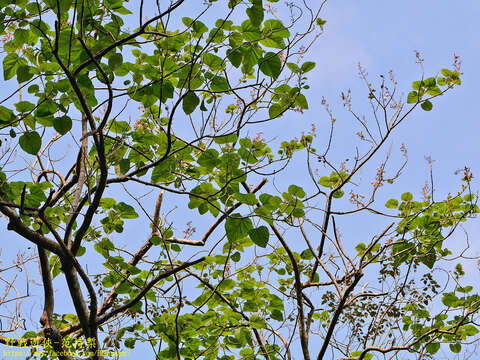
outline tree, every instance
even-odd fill
[[[383,185],[394,184],[407,162],[406,148],[400,148],[405,160],[396,171],[386,171],[390,153],[386,147],[395,130],[417,109],[432,110],[432,100],[461,84],[459,62],[431,77],[424,74],[422,59],[417,55],[421,74],[404,100],[391,73],[374,86],[363,67],[359,67],[373,111],[369,120],[355,112],[350,93],[341,94],[345,107],[354,118],[357,152],[338,159],[333,155],[335,118],[325,98],[321,100],[329,120],[297,138],[265,140],[263,131],[308,109],[308,74],[316,65],[305,58],[312,43],[322,34],[326,21],[319,16],[325,2],[292,1],[284,6],[276,1],[210,0],[200,4],[184,0],[151,3],[114,0],[1,0],[0,29],[3,39],[3,78],[18,87],[4,98],[0,106],[0,126],[9,139],[3,139],[0,170],[0,210],[5,228],[35,246],[40,270],[29,267],[43,287],[43,311],[29,320],[20,311],[0,342],[13,347],[28,346],[32,358],[72,359],[79,354],[98,359],[147,342],[158,359],[315,359],[430,358],[444,345],[457,354],[476,339],[480,298],[471,286],[462,282],[463,271],[460,261],[454,273],[447,273],[450,282],[432,275],[432,269],[463,254],[449,251],[448,240],[460,224],[479,212],[470,184],[473,174],[465,167],[458,192],[442,200],[436,199],[432,185],[425,188],[423,199],[417,199],[409,192],[392,195],[383,208],[374,202]],[[383,228],[370,238],[347,241],[340,233],[353,217],[364,213]],[[383,155],[370,184],[364,185],[360,173]],[[58,311],[59,291],[68,292],[73,307],[66,311]],[[294,164],[298,180],[289,185],[287,173]],[[23,267],[35,256],[18,260]],[[8,278],[6,288],[11,290],[15,278]],[[149,235],[140,236],[150,225]]]

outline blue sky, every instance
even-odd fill
[[[463,76],[461,86],[435,101],[432,112],[417,111],[400,127],[390,142],[392,149],[398,149],[403,142],[408,149],[409,163],[402,179],[383,196],[398,195],[408,190],[418,196],[428,176],[428,164],[424,158],[429,155],[434,161],[435,184],[439,198],[456,191],[459,185],[459,176],[454,175],[455,170],[470,166],[475,177],[472,184],[474,189],[480,189],[479,133],[480,129],[478,114],[478,92],[480,48],[478,40],[480,33],[480,2],[472,0],[452,1],[412,1],[350,0],[338,1],[332,0],[326,4],[322,17],[327,21],[324,34],[320,37],[305,59],[315,61],[318,65],[309,75],[310,91],[306,94],[311,108],[303,116],[288,114],[276,135],[298,134],[310,128],[310,124],[327,120],[319,103],[322,96],[326,97],[334,112],[340,128],[336,143],[336,152],[349,155],[352,151],[348,137],[353,134],[350,127],[353,122],[344,109],[339,97],[340,92],[351,88],[354,103],[358,105],[358,111],[367,113],[367,99],[365,89],[358,75],[357,62],[361,63],[368,71],[372,80],[378,80],[378,75],[393,71],[401,89],[406,95],[411,87],[411,82],[419,79],[421,75],[413,50],[418,50],[424,60],[426,77],[436,75],[442,68],[451,66],[454,54],[461,55]],[[470,255],[480,255],[480,245],[477,239],[480,232],[479,220],[473,220],[464,227],[469,231],[472,247]],[[2,245],[5,253],[16,253],[18,249],[16,236],[9,234],[2,239],[14,246]],[[472,279],[479,275],[475,261],[467,264]],[[5,219],[0,219],[0,230],[4,231],[6,224]],[[297,182],[293,171],[286,181]],[[357,229],[344,230],[346,236],[354,234]],[[144,353],[144,349],[136,349],[136,354]],[[42,306],[38,297],[37,308]]]
[[[351,87],[354,100],[366,104],[366,94],[359,79],[356,65],[359,61],[368,71],[372,80],[392,69],[401,88],[406,95],[411,88],[411,82],[419,79],[421,74],[413,50],[418,50],[423,57],[426,77],[438,74],[440,69],[451,66],[454,54],[461,56],[463,77],[461,86],[435,101],[433,110],[429,112],[417,111],[401,125],[391,142],[394,149],[405,143],[408,150],[409,162],[401,180],[394,188],[397,194],[408,190],[418,194],[428,175],[428,165],[424,156],[430,156],[434,161],[434,178],[439,197],[455,192],[458,187],[459,177],[454,175],[455,170],[470,166],[474,175],[473,188],[479,190],[480,163],[478,135],[480,131],[478,111],[478,92],[480,47],[476,37],[480,34],[480,3],[476,1],[362,1],[348,0],[328,2],[323,17],[328,21],[325,33],[318,41],[311,55],[318,63],[313,75],[315,79],[309,99],[324,95],[329,99],[340,122],[344,117],[337,114],[345,113],[338,98],[339,92]],[[480,232],[478,221],[474,220],[465,227],[470,230],[473,254],[480,255],[480,246],[476,240]],[[317,102],[312,104],[311,111],[305,114],[306,122],[315,118]]]
[[[480,3],[476,1],[376,1],[370,0],[362,1],[330,1],[325,8],[324,17],[328,21],[325,34],[318,42],[313,52],[318,64],[315,74],[314,92],[333,97],[346,88],[352,88],[354,92],[362,84],[358,81],[356,63],[361,62],[373,77],[392,69],[401,88],[406,93],[414,80],[418,80],[420,76],[419,68],[415,63],[414,50],[419,50],[424,60],[426,77],[436,75],[442,67],[450,67],[455,53],[462,58],[463,84],[443,98],[437,99],[431,112],[416,112],[408,122],[402,126],[397,137],[408,145],[411,162],[409,167],[419,169],[423,167],[423,155],[430,155],[435,161],[441,187],[448,187],[453,171],[465,165],[471,166],[474,174],[480,172],[480,164],[477,160],[478,150],[477,136],[479,129],[477,105],[478,101],[477,84],[480,72],[478,66],[480,47],[476,37],[480,32],[478,20],[480,13]]]

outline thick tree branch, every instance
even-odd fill
[[[157,229],[159,221],[160,215],[160,211],[165,191],[163,189],[157,198],[155,206],[153,219],[152,224],[152,232],[150,236],[147,240],[143,245],[132,258],[129,262],[130,265],[135,266],[142,260],[145,255],[153,245],[151,241],[151,237],[157,234]],[[126,281],[130,274],[128,270],[124,270],[125,278],[114,286],[111,292],[98,311],[98,316],[102,315],[113,303],[118,296],[118,295],[115,291],[118,287]]]
[[[44,328],[44,335],[51,340],[53,348],[58,355],[59,359],[66,360],[73,359],[69,356],[66,356],[66,349],[63,345],[63,339],[58,330],[54,322],[53,316],[54,306],[54,293],[50,268],[46,251],[39,246],[37,248],[39,256],[42,280],[44,291],[44,309],[40,321]]]
[[[76,167],[78,174],[78,179],[77,186],[74,193],[74,197],[73,201],[71,205],[71,213],[68,219],[64,236],[64,241],[69,249],[72,247],[71,240],[71,232],[73,227],[75,215],[74,214],[77,210],[79,203],[81,195],[82,189],[85,183],[86,167],[87,161],[86,163],[88,148],[88,138],[82,137],[81,146],[78,157],[78,163]],[[82,118],[82,134],[84,135],[87,131],[87,118],[83,113]],[[77,252],[73,251],[74,255]]]
[[[0,212],[10,219],[8,224],[7,229],[15,232],[19,235],[37,245],[41,247],[58,255],[62,253],[60,246],[58,244],[42,235],[27,227],[17,214],[12,209],[5,205],[0,204]]]
[[[54,236],[61,248],[62,253],[59,257],[61,261],[63,269],[76,310],[85,333],[89,337],[93,337],[98,343],[97,330],[97,322],[96,318],[97,308],[97,299],[95,290],[88,276],[83,269],[70,249],[66,247],[63,240],[47,219],[43,213],[39,214],[43,222],[48,228]],[[82,295],[82,291],[76,275],[77,271],[86,287],[89,294],[90,300],[89,313],[86,309],[86,305]]]
[[[146,285],[138,295],[123,305],[102,316],[98,317],[98,324],[101,324],[115,316],[127,310],[143,298],[148,291],[159,281],[165,278],[175,274],[189,267],[199,263],[206,259],[203,257],[196,260],[189,262],[183,263],[183,264],[165,272],[158,275]]]
[[[354,278],[351,284],[347,288],[344,293],[333,315],[332,319],[330,323],[320,351],[317,357],[317,360],[322,360],[327,350],[332,336],[340,316],[344,308],[346,302],[351,293],[364,274],[359,271],[355,273]]]

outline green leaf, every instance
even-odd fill
[[[263,51],[259,47],[251,45],[246,45],[242,47],[243,51],[242,70],[244,73],[248,73],[252,72],[255,65],[257,65],[262,56]]]
[[[39,85],[37,84],[33,84],[29,86],[27,91],[29,91],[27,92],[31,94],[33,93],[37,93],[39,90]]]
[[[34,331],[28,331],[21,337],[24,338],[34,338],[38,336],[38,334]]]
[[[436,79],[433,77],[429,77],[423,81],[423,85],[428,88],[431,88],[436,86]]]
[[[151,237],[150,240],[151,243],[156,246],[156,245],[160,245],[162,242],[162,238],[156,235],[155,235]]]
[[[240,261],[241,257],[240,251],[239,253],[238,251],[236,252],[233,254],[232,253],[231,259],[235,262],[236,262]]]
[[[444,305],[448,307],[456,307],[458,300],[459,300],[457,296],[452,293],[446,293],[444,294],[443,295],[442,300],[441,300]]]
[[[132,12],[123,6],[121,7],[120,7],[116,9],[115,10],[116,13],[123,15],[128,15],[132,14]]]
[[[119,120],[112,119],[109,124],[109,130],[114,133],[120,133],[122,134],[127,132],[131,130],[131,128],[129,124],[125,121],[117,121]]]
[[[16,110],[21,113],[26,113],[32,111],[35,107],[36,106],[32,103],[28,101],[21,101],[15,104],[15,106]],[[1,119],[0,121],[1,123]]]
[[[462,326],[462,329],[466,336],[473,336],[477,334],[478,334],[479,331],[476,326],[470,324],[468,325]]]
[[[157,183],[166,181],[170,181],[174,179],[174,176],[172,172],[175,170],[176,164],[175,159],[171,158],[167,158],[154,168],[151,175],[151,180],[153,183]]]
[[[32,155],[36,155],[40,149],[41,147],[41,138],[39,134],[35,131],[31,131],[24,133],[19,139],[19,144],[22,149],[26,152]]]
[[[266,323],[264,319],[257,315],[252,315],[250,318],[250,325],[252,328],[259,329],[266,328]]]
[[[1,105],[0,106],[0,124],[10,124],[15,121],[16,117],[13,111],[12,110]]]
[[[229,216],[226,220],[225,225],[225,229],[227,237],[229,241],[233,242],[247,236],[249,232],[253,227],[252,221],[247,217],[242,217],[240,214],[236,213]]]
[[[121,174],[124,175],[127,173],[130,168],[130,160],[128,159],[122,159],[119,163],[119,169]]]
[[[100,202],[101,207],[105,209],[109,209],[113,208],[116,204],[116,203],[115,199],[111,198],[102,198]]]
[[[302,94],[298,94],[295,100],[295,105],[298,106],[303,109],[308,109],[308,103],[306,97]]]
[[[268,243],[269,237],[269,231],[267,227],[265,226],[260,226],[260,227],[252,229],[248,232],[248,234],[251,240],[257,245],[263,248],[265,248]]]
[[[208,110],[205,105],[205,100],[203,99],[200,105],[200,110],[203,112],[208,111]]]
[[[473,289],[473,287],[471,286],[464,286],[466,287],[461,287],[457,288],[457,292],[464,293],[468,293],[472,291]]]
[[[319,179],[318,184],[324,187],[331,187],[331,184],[330,177],[326,176],[323,176]]]
[[[57,117],[53,119],[53,126],[54,128],[59,134],[64,135],[69,132],[72,128],[72,119],[66,115],[61,117]]]
[[[401,195],[402,202],[403,201],[408,202],[412,200],[413,199],[413,195],[409,192],[406,192]]]
[[[305,211],[303,209],[299,208],[294,208],[292,212],[291,213],[292,216],[295,217],[300,218],[305,216]]]
[[[125,339],[124,343],[127,348],[132,349],[135,347],[136,339],[134,338],[129,338]]]
[[[253,2],[253,6],[247,9],[246,13],[249,18],[253,26],[259,27],[263,21],[264,17],[264,12],[263,7],[262,0],[254,0]]]
[[[390,201],[389,199],[385,205],[385,207],[389,208],[390,209],[394,209],[398,208],[398,204],[399,204],[398,200],[394,199],[390,199]]]
[[[327,22],[327,21],[320,18],[317,18],[316,21],[316,25],[318,25],[321,29],[323,32],[324,26]]]
[[[205,64],[213,71],[215,72],[221,69],[225,66],[222,58],[213,54],[207,53],[206,53],[202,55],[202,59]]]
[[[182,107],[186,115],[187,114],[188,115],[192,113],[200,103],[200,99],[198,97],[193,91],[189,91],[183,98]]]
[[[301,71],[299,67],[296,63],[290,63],[290,62],[286,64],[289,69],[294,73],[299,73]]]
[[[51,100],[48,99],[40,103],[36,110],[35,115],[38,117],[46,117],[54,114],[57,110],[57,103]]]
[[[227,51],[227,57],[230,61],[233,66],[237,68],[241,65],[243,58],[243,54],[241,50],[242,49],[230,49],[228,50]]]
[[[438,77],[437,80],[438,85],[441,86],[446,86],[448,84],[446,79],[442,77]]]
[[[260,31],[258,27],[252,24],[251,20],[245,20],[241,25],[240,29],[242,33],[246,40],[250,42],[254,42],[258,41],[261,37],[262,36]]]
[[[417,92],[415,91],[411,91],[408,95],[407,99],[407,103],[417,103],[419,101],[419,97]]]
[[[283,49],[285,46],[284,38],[290,37],[290,33],[287,28],[284,27],[283,23],[279,20],[274,19],[270,19],[265,21],[263,25],[262,36],[262,40],[259,40],[261,44],[267,47],[275,48],[279,49]]]
[[[59,2],[60,6],[60,11],[64,14],[69,10],[73,2],[73,0],[63,0]],[[57,2],[54,0],[48,0],[46,1],[49,5],[56,13],[58,12],[57,7]],[[105,0],[105,2],[114,1],[121,1],[119,0]]]
[[[194,36],[198,38],[202,36],[202,34],[206,33],[208,30],[207,26],[202,22],[198,20],[196,20],[192,25]]]
[[[11,79],[12,77],[16,75],[16,71],[19,63],[19,56],[15,53],[9,53],[3,60],[3,69],[4,79],[7,80]]]
[[[447,69],[441,69],[441,71],[442,75],[443,75],[448,78],[452,77],[453,73],[451,70]]]
[[[438,342],[434,342],[426,345],[426,350],[429,354],[433,354],[437,353],[440,348],[440,343]]]
[[[436,261],[436,255],[434,251],[431,251],[426,254],[420,257],[419,256],[419,261],[424,264],[430,269],[432,269]]]
[[[30,33],[28,30],[19,28],[15,30],[14,35],[15,41],[20,47],[28,42]]]
[[[305,191],[300,187],[296,185],[290,185],[288,189],[288,193],[300,199],[305,197],[306,195]]]
[[[276,309],[274,309],[271,313],[271,318],[278,321],[283,321],[284,319],[283,314],[280,310]]]
[[[20,83],[25,82],[31,79],[34,75],[34,74],[30,72],[31,67],[30,67],[26,65],[22,65],[17,68],[16,73],[17,77],[17,81]]]
[[[222,281],[219,286],[218,285],[219,290],[223,291],[227,291],[231,290],[236,286],[236,282],[234,280],[230,279],[226,279]]]
[[[269,116],[271,119],[276,118],[281,115],[284,112],[285,108],[278,104],[272,104],[269,109]]]
[[[219,44],[223,42],[226,38],[226,36],[224,30],[220,28],[211,28],[211,29],[207,38],[206,42],[208,43],[213,42],[211,43]]]
[[[421,81],[414,81],[412,84],[412,88],[415,90],[419,90],[420,88],[423,84],[423,82]]]
[[[123,64],[123,57],[121,53],[114,53],[108,60],[108,64],[111,71],[112,69],[112,71],[116,69],[121,65]]]
[[[364,253],[366,249],[366,245],[363,243],[359,243],[355,248],[355,249],[358,253],[359,256],[363,255],[363,253]]]
[[[82,246],[80,246],[78,251],[76,255],[78,256],[76,257],[79,257],[85,254],[86,252],[86,248]]]
[[[437,86],[434,87],[427,90],[427,94],[431,96],[437,96],[442,95],[442,93],[441,89]],[[439,83],[440,85],[440,82]]]
[[[211,90],[214,91],[226,91],[229,89],[229,85],[226,79],[226,78],[219,76],[214,76],[212,79],[210,86]]]
[[[427,100],[422,103],[421,104],[421,108],[426,111],[431,111],[433,107],[432,103],[428,100]]]
[[[308,61],[303,64],[302,63],[301,69],[302,73],[306,73],[314,69],[316,65],[315,62],[312,62]]]
[[[351,356],[355,357],[359,357],[364,352],[362,351],[355,351],[357,352],[353,352],[352,351]],[[367,353],[363,358],[365,360],[371,360],[373,358],[373,354],[371,354]]]
[[[164,103],[169,99],[173,98],[174,96],[174,87],[170,81],[166,80],[164,80],[159,88],[159,90],[157,91],[154,83],[154,93],[159,97],[161,97],[161,102]]]
[[[460,353],[461,349],[461,344],[459,343],[449,344],[450,350],[454,353]]]
[[[310,260],[314,258],[314,256],[311,250],[309,249],[305,249],[300,255],[300,257],[304,260]]]
[[[118,211],[122,219],[134,219],[138,218],[138,215],[133,207],[123,202],[119,202],[121,203],[118,203],[116,208]]]
[[[214,169],[215,167],[220,161],[218,157],[219,155],[218,151],[214,149],[208,149],[199,156],[197,160],[198,164],[204,167],[205,167],[210,171]]]
[[[234,198],[238,201],[247,205],[256,205],[257,203],[258,202],[256,197],[255,194],[249,194],[235,193],[234,196]]]
[[[260,59],[259,64],[260,71],[266,75],[276,79],[280,75],[281,71],[281,61],[277,54],[268,51],[262,59]]]
[[[335,198],[339,198],[343,197],[344,193],[344,191],[340,189],[336,190],[333,194],[334,199]]]
[[[228,31],[232,30],[233,21],[229,20],[222,19],[218,19],[215,23],[215,27],[220,28],[221,28]]]
[[[131,284],[127,282],[124,282],[120,284],[119,285],[115,290],[115,293],[120,294],[128,294],[130,291],[132,286]]]
[[[110,9],[114,10],[119,8],[123,6],[123,1],[121,0],[104,0],[104,4]]]
[[[232,143],[236,141],[237,140],[237,136],[235,133],[227,135],[221,136],[219,136],[214,138],[214,142],[217,144],[223,144]]]

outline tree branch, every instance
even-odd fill
[[[158,275],[146,285],[138,295],[134,298],[129,301],[125,304],[98,318],[98,324],[101,324],[120,313],[127,310],[143,298],[148,291],[159,281],[165,278],[175,274],[189,267],[201,262],[206,258],[202,257],[198,259],[190,262],[183,263],[183,264],[165,272]]]
[[[53,241],[47,238],[43,235],[38,233],[26,226],[17,214],[6,205],[0,204],[0,212],[10,219],[7,228],[7,229],[15,232],[22,237],[39,246],[58,255],[62,253],[61,249],[59,245]]]

